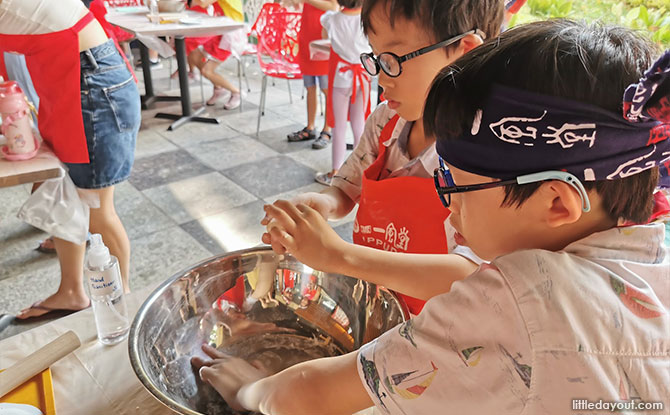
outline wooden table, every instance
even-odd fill
[[[56,156],[48,146],[42,145],[36,156],[30,160],[20,161],[8,161],[0,156],[0,188],[29,183],[40,182],[48,179],[60,177],[64,174],[64,169]]]
[[[211,17],[205,14],[191,11],[183,12],[188,19],[199,24],[168,23],[166,24],[150,22],[147,17],[147,13],[143,11],[125,12],[121,9],[112,9],[106,16],[107,21],[112,24],[137,35],[154,36],[169,36],[174,37],[178,68],[180,91],[180,97],[163,97],[154,95],[148,53],[148,49],[140,41],[140,49],[145,87],[145,94],[143,98],[143,107],[148,108],[154,101],[181,100],[182,114],[157,113],[155,117],[160,118],[175,120],[167,130],[173,130],[189,121],[212,123],[220,123],[216,118],[198,116],[206,110],[204,105],[194,112],[191,105],[188,81],[188,71],[184,37],[213,36],[244,27],[243,23],[235,21],[227,17]]]

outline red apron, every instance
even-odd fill
[[[450,212],[440,202],[435,189],[433,179],[408,176],[379,180],[380,174],[386,165],[387,149],[383,143],[389,139],[399,119],[397,114],[386,124],[379,138],[379,155],[373,164],[365,170],[362,178],[360,202],[354,225],[353,241],[357,244],[395,252],[436,254],[447,253],[447,244],[444,223]],[[413,314],[419,314],[425,302],[409,296],[399,294],[405,301]]]
[[[299,47],[298,54],[298,61],[302,75],[317,76],[326,75],[328,72],[328,61],[315,61],[310,59],[309,45],[312,40],[322,39],[322,27],[320,21],[320,17],[325,12],[309,4],[305,3],[303,7],[300,30],[298,34],[298,43]]]
[[[366,101],[365,114],[365,120],[370,115],[371,109],[370,98],[371,78],[361,64],[353,64],[344,60],[331,48],[328,63],[328,89],[326,111],[326,117],[327,125],[331,127],[335,127],[335,121],[332,102],[332,95],[337,68],[339,63],[343,64],[339,71],[344,73],[350,71],[353,73],[353,77],[351,103],[355,103],[359,88],[363,93],[363,100]]]
[[[40,98],[38,126],[42,138],[51,145],[56,155],[63,163],[89,163],[88,151],[81,109],[80,58],[78,32],[95,19],[91,11],[70,28],[46,34],[22,35],[0,34],[0,67],[4,73],[4,52],[15,52],[25,55],[26,65],[37,93]]]

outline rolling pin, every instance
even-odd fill
[[[0,398],[24,382],[49,367],[54,363],[78,348],[81,344],[80,340],[73,331],[68,331],[51,342],[42,347],[33,353],[25,357],[0,373]]]

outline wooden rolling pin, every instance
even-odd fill
[[[78,348],[81,344],[80,340],[73,331],[69,331],[32,353],[0,373],[0,397],[5,395],[24,382],[49,367],[54,363]]]

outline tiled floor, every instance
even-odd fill
[[[137,140],[136,159],[130,180],[117,186],[115,200],[117,209],[131,240],[131,287],[135,290],[165,279],[182,269],[210,256],[259,245],[263,228],[260,224],[263,204],[306,191],[319,191],[324,187],[314,182],[314,173],[330,169],[330,148],[312,151],[310,143],[287,143],[286,134],[303,127],[306,119],[305,102],[301,97],[302,81],[292,81],[293,101],[291,105],[286,81],[279,81],[268,87],[266,110],[262,119],[260,137],[255,136],[261,77],[255,64],[251,63],[247,69],[251,90],[244,98],[243,110],[224,111],[221,104],[208,108],[208,113],[221,121],[220,125],[189,123],[174,131],[167,131],[169,121],[153,118],[156,112],[180,112],[179,103],[158,103],[156,108],[142,112],[143,124]],[[16,213],[29,195],[30,187],[26,185],[0,189],[0,314],[13,314],[56,290],[60,276],[56,256],[35,252],[39,241],[48,235],[16,219]],[[154,88],[161,93],[169,90],[168,67],[166,62],[162,70],[154,72]],[[35,322],[12,324],[0,334],[1,339],[48,321],[43,319]],[[333,225],[340,235],[350,240],[353,215]],[[198,81],[191,84],[193,107],[201,106],[201,95]],[[223,65],[224,74],[237,82],[233,61]],[[211,84],[204,82],[205,98],[211,94]],[[174,80],[169,92],[177,93],[177,84]],[[320,115],[317,124],[324,121]]]

